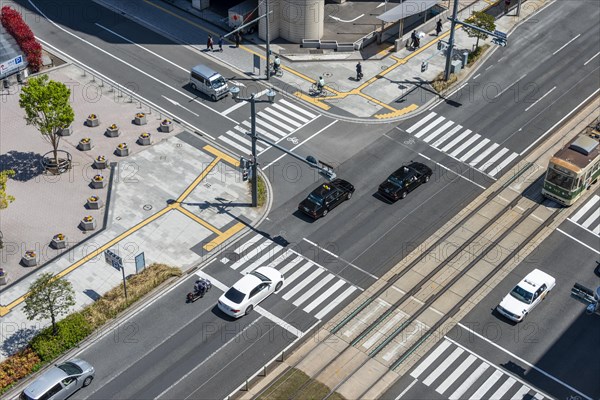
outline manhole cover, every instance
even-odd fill
[[[147,204],[143,206],[143,208],[145,211],[149,211],[152,210],[153,206],[152,208],[152,205]]]
[[[316,50],[309,50],[309,54],[324,54],[323,50],[319,49],[314,49]]]
[[[333,76],[333,73],[329,72],[325,72],[324,74],[323,72],[323,76],[327,78],[329,78]]]

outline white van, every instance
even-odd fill
[[[197,90],[207,95],[214,101],[227,96],[229,88],[225,79],[217,72],[205,65],[201,64],[192,68],[190,82],[192,89]]]

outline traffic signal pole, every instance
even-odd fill
[[[256,102],[255,98],[255,94],[252,94],[250,98],[251,108],[251,135],[252,161],[251,167],[252,171],[252,207],[257,207],[258,203],[258,190],[257,157],[256,144],[257,140],[256,127],[256,108],[255,106]]]
[[[447,52],[445,69],[444,76],[444,80],[448,81],[450,74],[450,70],[453,52],[454,44],[454,39],[457,15],[459,4],[459,0],[454,0],[453,10],[451,22],[450,36],[449,39]]]

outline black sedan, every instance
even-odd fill
[[[432,174],[432,170],[427,166],[421,163],[415,162],[410,163],[410,164],[403,166],[390,175],[385,182],[381,183],[378,190],[379,194],[392,201],[405,198],[409,192],[417,188],[423,183],[428,182]]]
[[[328,212],[342,202],[351,198],[355,190],[354,186],[345,180],[340,179],[336,179],[328,183],[323,184],[310,193],[306,199],[299,204],[298,209],[311,217],[315,219],[327,215]]]

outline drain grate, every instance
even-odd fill
[[[315,49],[313,50],[309,50],[309,53],[312,54],[324,54],[323,50],[321,49]]]

